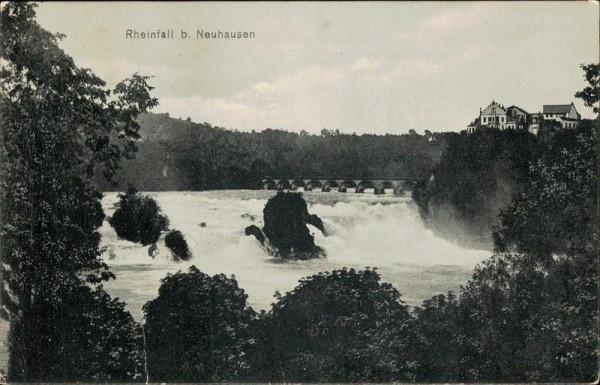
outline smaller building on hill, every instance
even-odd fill
[[[573,103],[569,105],[543,105],[543,114],[544,120],[551,121],[555,121],[560,123],[562,128],[575,128],[581,119],[581,115],[577,111]]]

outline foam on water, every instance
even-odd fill
[[[239,284],[249,296],[249,302],[256,309],[268,309],[276,290],[283,293],[294,288],[301,277],[342,267],[362,268],[369,266],[378,268],[383,280],[392,283],[403,295],[404,300],[414,306],[432,295],[450,290],[455,290],[468,279],[475,264],[489,256],[490,252],[464,249],[436,237],[424,226],[415,206],[408,198],[372,195],[310,192],[304,194],[310,212],[322,218],[328,233],[327,238],[318,230],[311,227],[316,244],[324,248],[327,254],[325,259],[279,263],[268,255],[254,238],[245,236],[244,230],[250,223],[262,228],[262,209],[274,191],[217,191],[213,192],[171,192],[151,193],[170,220],[170,228],[180,230],[187,240],[194,257],[188,262],[174,262],[162,239],[158,244],[158,255],[153,259],[148,256],[147,248],[118,238],[114,230],[105,222],[101,229],[102,246],[106,247],[105,258],[117,275],[117,279],[105,285],[108,291],[128,303],[128,307],[136,319],[141,319],[141,306],[157,295],[160,280],[168,273],[185,270],[193,264],[208,275],[223,273],[235,276]],[[107,216],[112,215],[117,197],[114,192],[104,197],[103,204]]]

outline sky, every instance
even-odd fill
[[[595,117],[574,94],[586,85],[579,64],[599,61],[599,2],[431,2],[287,3],[99,2],[95,3],[61,2],[40,3],[37,9],[39,25],[52,32],[61,32],[68,36],[59,44],[80,66],[89,68],[111,86],[134,73],[155,76],[149,81],[160,104],[153,112],[168,112],[170,116],[242,131],[261,130],[268,128],[320,133],[323,128],[348,133],[402,134],[410,131],[461,131],[493,100],[506,106],[516,105],[530,112],[539,112],[544,104],[574,104],[583,117]],[[197,39],[196,30],[254,32],[254,39]],[[141,31],[174,29],[175,39],[126,39],[127,28]],[[180,39],[181,29],[190,34],[190,38]]]

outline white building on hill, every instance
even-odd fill
[[[479,117],[475,118],[467,127],[467,133],[473,133],[484,128],[526,130],[536,135],[542,129],[560,124],[560,128],[572,128],[576,127],[581,119],[581,115],[577,112],[573,103],[569,105],[543,105],[543,113],[531,114],[521,108],[514,105],[507,108],[500,104],[493,101],[484,109],[480,109]]]

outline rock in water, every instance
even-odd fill
[[[271,244],[278,250],[277,255],[287,259],[307,259],[319,257],[324,254],[323,250],[314,244],[314,237],[310,235],[309,228],[305,225],[309,223],[320,229],[324,230],[323,223],[316,215],[311,216],[308,212],[306,203],[300,193],[284,193],[280,192],[268,201],[263,211],[265,224],[263,230],[264,234]]]
[[[326,231],[322,220],[315,214],[310,214],[308,218],[307,223],[310,224],[320,230],[323,234],[323,235],[327,236],[327,232]]]
[[[263,246],[265,241],[265,237],[260,228],[254,225],[251,225],[245,228],[245,235],[247,236],[254,235],[259,242],[260,242]]]
[[[158,248],[155,242],[149,247],[148,251],[148,255],[153,258],[155,258],[155,252],[156,252]]]

